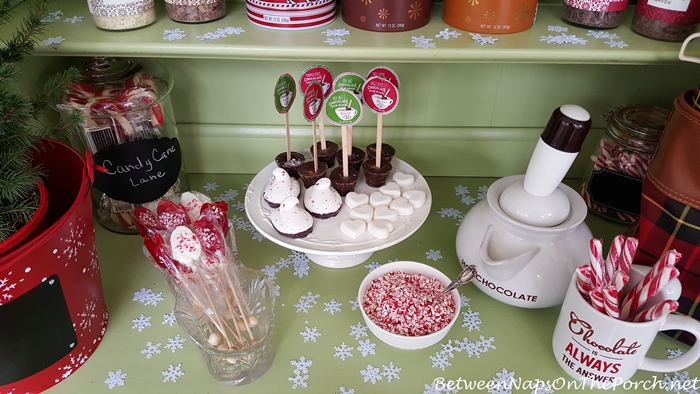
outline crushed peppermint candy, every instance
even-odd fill
[[[423,336],[439,331],[448,325],[455,317],[455,301],[449,293],[442,297],[435,298],[444,287],[439,280],[418,274],[408,274],[404,272],[390,272],[372,281],[364,295],[362,305],[365,312],[370,319],[381,328],[397,335],[410,336]]]

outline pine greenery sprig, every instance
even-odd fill
[[[71,81],[79,78],[78,72],[74,67],[49,79],[41,92],[32,97],[27,97],[21,93],[18,84],[20,72],[17,64],[32,53],[35,47],[37,36],[43,34],[44,30],[41,20],[47,13],[47,6],[51,0],[34,0],[27,15],[10,39],[0,38],[0,243],[12,235],[31,218],[37,208],[38,202],[36,185],[42,175],[42,169],[32,165],[32,156],[39,138],[65,136],[79,120],[78,115],[60,121],[55,125],[47,126],[41,122],[40,115],[53,104],[59,102],[66,88]],[[16,8],[26,0],[0,0],[0,24],[8,23],[14,19]]]

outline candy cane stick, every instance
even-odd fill
[[[591,281],[592,287],[596,287],[600,286],[604,284],[604,268],[602,254],[602,240],[594,238],[591,238],[589,246],[589,264],[592,270],[592,279]]]
[[[620,259],[625,241],[625,237],[621,235],[614,236],[614,238],[610,247],[607,257],[605,261],[605,278],[606,284],[613,284],[614,277],[615,273],[618,269],[620,263]]]
[[[679,274],[678,268],[671,266],[664,266],[661,270],[658,275],[653,277],[648,283],[643,286],[637,285],[623,300],[622,307],[620,313],[620,318],[624,320],[635,314],[639,307],[643,305],[647,300],[653,296],[664,286],[671,280],[676,278]],[[654,271],[653,269],[650,273]]]
[[[576,280],[576,285],[579,292],[589,303],[590,299],[589,293],[591,289],[591,277],[592,273],[589,265],[584,265],[577,268],[575,272],[577,277]]]
[[[620,262],[620,270],[628,274],[638,246],[638,239],[631,237],[626,238]]]
[[[650,307],[641,311],[633,316],[627,321],[636,322],[646,322],[659,319],[677,310],[679,305],[677,301],[673,300],[664,300],[663,302],[653,305]]]
[[[597,310],[602,313],[606,313],[605,310],[605,302],[603,293],[600,287],[594,287],[589,293],[591,301],[591,305]]]
[[[627,283],[629,280],[629,275],[625,272],[621,270],[618,270],[615,274],[613,282],[613,284],[618,293],[618,296],[621,296],[624,287]]]
[[[604,303],[605,313],[611,317],[618,319],[620,315],[618,300],[618,292],[614,285],[607,285],[602,288],[602,292],[604,299]]]

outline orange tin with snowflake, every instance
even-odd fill
[[[344,22],[353,27],[365,30],[379,32],[399,32],[413,30],[427,25],[430,19],[431,4],[430,0],[342,0],[342,17]]]
[[[537,10],[538,0],[444,0],[443,19],[450,26],[471,32],[480,33],[491,33],[500,34],[521,32],[533,26]]]

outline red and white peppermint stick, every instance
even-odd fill
[[[579,267],[575,270],[576,276],[576,285],[579,292],[589,303],[590,301],[589,293],[591,289],[591,280],[592,272],[590,266],[584,265]]]
[[[654,276],[649,282],[642,286],[639,286],[644,283],[638,284],[623,300],[620,312],[620,318],[625,320],[636,313],[640,306],[641,306],[671,280],[679,276],[679,270],[673,266],[666,266],[661,269],[658,275]],[[653,268],[649,273],[654,272]]]
[[[589,246],[589,264],[592,270],[592,277],[591,283],[592,287],[596,287],[604,285],[604,269],[602,253],[602,240],[594,238],[591,238]]]
[[[665,253],[661,257],[655,264],[652,268],[643,278],[628,294],[626,298],[634,297],[634,293],[639,291],[659,276],[662,269],[666,267],[673,266],[680,260],[681,255],[674,250],[670,250]]]
[[[618,292],[614,285],[607,285],[602,288],[602,292],[604,299],[604,303],[605,313],[609,316],[613,318],[618,319],[620,315],[619,306],[618,296]]]
[[[606,284],[613,284],[614,277],[615,273],[618,269],[625,240],[625,237],[621,235],[616,235],[611,244],[607,257],[605,261],[605,275],[604,275]]]
[[[615,274],[613,281],[613,284],[618,293],[619,296],[621,296],[624,287],[627,283],[629,280],[629,274],[621,270],[618,270]]]
[[[594,287],[589,293],[591,304],[595,309],[602,313],[606,313],[605,310],[605,302],[603,293],[600,287]]]
[[[663,300],[665,301],[653,305],[643,310],[631,317],[628,321],[633,322],[646,322],[660,319],[665,316],[677,310],[679,305],[677,301],[673,300]]]
[[[623,248],[619,269],[624,272],[628,273],[633,260],[637,250],[638,244],[638,240],[633,237],[629,237],[625,239],[625,243]]]

